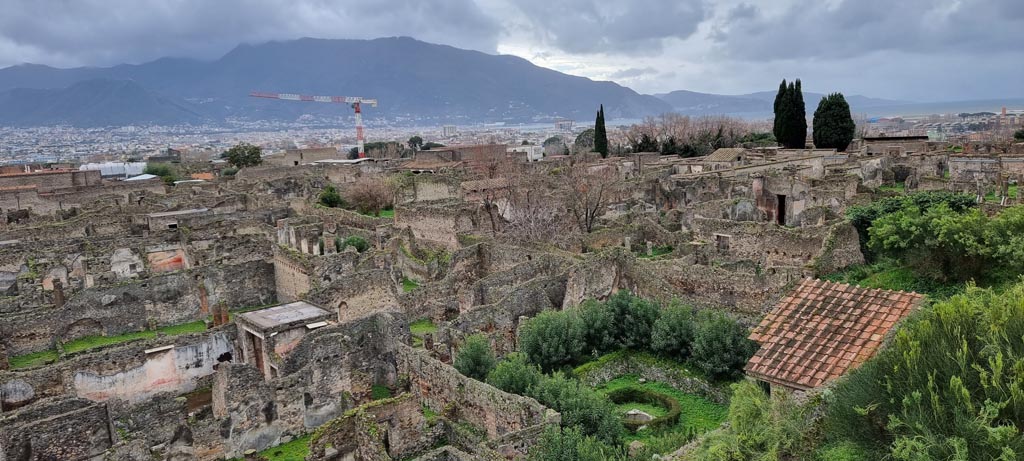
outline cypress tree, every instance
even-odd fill
[[[803,99],[800,80],[798,79],[787,84],[785,80],[780,84],[779,92],[776,97],[774,106],[775,118],[773,132],[778,142],[787,148],[804,148],[806,141],[806,133],[807,129],[806,112]]]
[[[806,145],[807,123],[806,108],[802,93],[801,83],[800,79],[796,79],[794,89],[790,90],[790,96],[793,98],[792,107],[793,112],[791,121],[790,144],[791,148],[803,149]]]
[[[813,139],[816,148],[834,148],[840,151],[845,151],[853,139],[856,127],[847,102],[841,93],[832,93],[823,98],[815,111],[813,121]]]
[[[602,158],[606,158],[608,155],[608,140],[605,125],[605,120],[603,108],[603,104],[601,104],[595,120],[594,147],[594,151],[595,151],[601,154]]]
[[[780,84],[779,89],[774,101],[773,110],[775,117],[773,127],[773,133],[776,139],[781,143],[785,139],[785,124],[782,123],[785,117],[786,105],[788,104],[787,95],[787,83],[784,78]]]

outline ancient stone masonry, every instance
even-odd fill
[[[994,212],[1022,199],[1007,196],[1024,178],[1022,153],[969,145],[955,154],[949,145],[889,139],[862,143],[850,151],[760,148],[725,150],[698,159],[644,154],[602,159],[590,153],[526,163],[487,148],[476,152],[439,151],[429,158],[243,168],[234,178],[166,187],[159,181],[131,183],[103,180],[74,184],[74,174],[51,173],[0,190],[0,461],[28,459],[229,459],[309,436],[312,459],[492,460],[521,458],[561,416],[528,398],[512,395],[465,377],[449,365],[469,335],[484,334],[498,357],[516,351],[522,322],[546,310],[566,309],[625,289],[663,304],[675,299],[700,309],[716,309],[753,325],[793,286],[864,262],[856,232],[843,216],[850,206],[913,190],[960,190],[981,196],[984,212]],[[329,184],[344,192],[350,183],[370,175],[396,185],[394,217],[376,217],[317,205],[317,195]],[[581,378],[595,386],[626,372],[663,382],[720,403],[729,398],[719,387],[640,361],[613,361]],[[566,179],[574,170],[607,173],[614,186],[597,208],[593,232],[581,232],[571,216]],[[536,242],[514,235],[518,219],[533,219],[560,238]],[[511,197],[536,179],[545,186],[538,211]],[[499,213],[489,213],[482,202],[498,202]],[[72,183],[39,183],[52,176]]]

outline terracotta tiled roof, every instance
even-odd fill
[[[862,288],[851,285],[811,279],[805,279],[774,308],[751,333],[750,338],[761,345],[760,350],[751,358],[746,367],[747,374],[755,378],[792,388],[804,390],[814,388],[842,375],[874,355],[888,332],[901,320],[922,303],[923,296],[916,293]]]

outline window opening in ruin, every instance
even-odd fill
[[[781,225],[785,225],[786,221],[786,195],[777,195],[777,205],[776,220],[777,224]]]
[[[727,235],[715,234],[716,240],[716,246],[717,250],[721,252],[725,252],[729,251],[730,245],[731,236]]]
[[[130,263],[129,265],[129,269],[132,273],[133,272],[137,271],[137,265],[134,263]]]
[[[293,164],[293,166],[297,166],[299,165],[299,161],[294,161]]]
[[[169,223],[167,226],[168,229],[177,229],[178,227],[177,223]]]

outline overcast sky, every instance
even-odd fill
[[[165,56],[216,58],[242,42],[255,43],[308,36],[322,38],[369,38],[400,35],[486,52],[518,55],[539,65],[595,79],[612,80],[646,94],[680,89],[730,94],[774,90],[782,78],[801,77],[807,90],[921,101],[1024,97],[1024,0],[621,0],[615,3],[581,0],[0,0],[0,67],[28,62],[64,67],[143,62]]]

